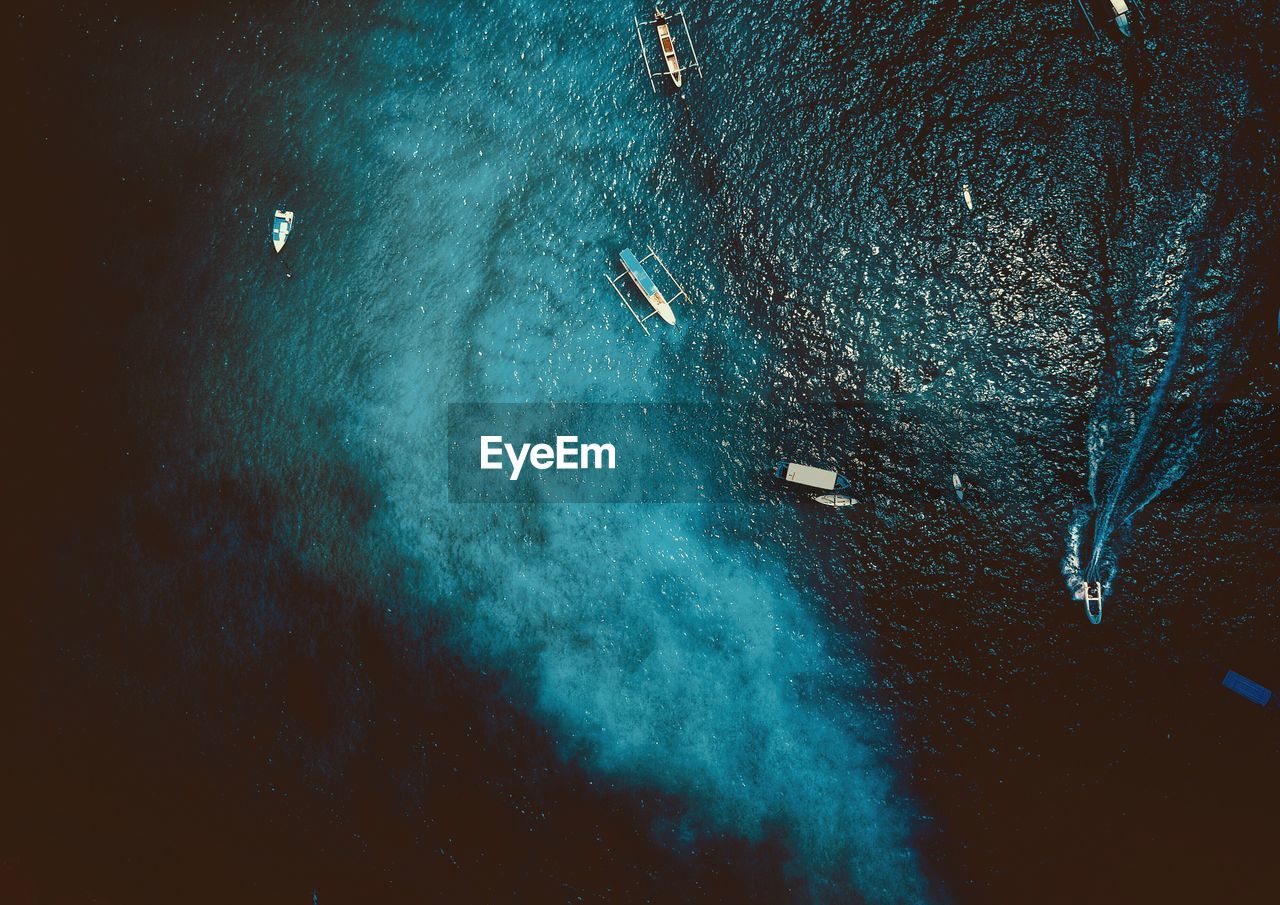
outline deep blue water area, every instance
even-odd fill
[[[626,3],[400,2],[175,8],[131,2],[10,13],[16,64],[10,483],[16,506],[11,816],[0,853],[0,883],[33,901],[411,901],[1250,902],[1272,893],[1280,720],[1219,687],[1227,667],[1280,689],[1276,222],[1280,151],[1280,29],[1274,4],[1160,2],[1135,40],[1092,39],[1072,3],[694,3],[685,8],[705,75],[650,91]],[[451,403],[650,403],[647,440],[718,479],[712,502],[669,504],[451,501],[447,436]],[[689,291],[674,325],[641,332],[606,281],[620,248],[654,246]],[[778,458],[828,465],[851,477],[857,506],[828,510],[769,479]],[[1104,621],[1088,624],[1078,594],[1083,579],[1104,583]],[[275,208],[297,212],[283,254],[268,245]],[[666,404],[708,413],[694,432]]]

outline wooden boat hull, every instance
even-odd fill
[[[659,22],[657,29],[660,44],[669,75],[676,87],[682,87],[682,75],[668,24],[661,20],[661,14],[655,11]]]

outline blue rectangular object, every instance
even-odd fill
[[[1228,671],[1223,680],[1223,686],[1262,706],[1266,706],[1272,696],[1271,691],[1233,671]]]
[[[624,265],[633,278],[640,290],[648,299],[658,294],[658,288],[643,266],[630,249],[624,249],[621,253],[620,257]]]

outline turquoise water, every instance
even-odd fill
[[[689,20],[706,73],[677,94],[645,85],[628,7],[516,3],[371,4],[91,23],[119,90],[94,114],[140,226],[110,241],[105,269],[144,298],[123,333],[124,404],[144,457],[110,523],[121,526],[128,618],[162,634],[203,701],[220,700],[212,676],[257,675],[273,690],[292,657],[311,657],[351,619],[372,620],[395,658],[422,668],[393,694],[398,715],[469,684],[545,732],[554,770],[576,771],[630,800],[667,802],[634,818],[677,858],[718,851],[730,876],[762,861],[792,898],[909,902],[1007,896],[1039,862],[997,868],[1028,791],[1044,787],[1023,765],[1053,755],[1055,742],[1012,735],[1004,720],[1040,727],[1040,708],[1089,724],[1071,684],[1085,674],[1136,711],[1155,693],[1141,656],[1168,640],[1154,614],[1181,586],[1150,584],[1161,560],[1259,564],[1249,543],[1192,549],[1167,533],[1181,506],[1208,509],[1212,484],[1160,508],[1203,451],[1210,481],[1263,466],[1255,431],[1275,397],[1243,364],[1262,320],[1262,251],[1274,237],[1276,147],[1249,17],[1219,28],[1174,3],[1145,45],[1096,45],[1077,36],[1067,3],[953,11],[926,5],[866,18],[840,4],[689,7]],[[475,402],[688,403],[714,413],[695,438],[654,417],[653,434],[730,482],[706,505],[455,504],[446,487],[448,405]],[[277,751],[315,789],[348,788],[350,764],[381,744],[371,728],[376,669],[349,653],[314,725],[283,712]],[[605,282],[620,247],[656,247],[692,296],[646,337]],[[768,485],[777,458],[829,464],[854,478],[855,511],[821,511]],[[1087,557],[1104,548],[1109,620],[1127,620],[1119,635],[1082,638],[1072,590]],[[440,776],[405,762],[403,807],[430,814]],[[1220,652],[1258,625],[1267,575],[1244,596]],[[1226,498],[1224,524],[1274,532],[1272,517]],[[278,205],[297,214],[284,255],[269,253],[271,214]],[[1143,509],[1158,524],[1127,560],[1114,549]],[[259,722],[221,707],[208,732],[234,739]],[[1236,398],[1228,420],[1244,461],[1203,441]],[[1095,781],[1069,771],[1048,800],[1069,802]],[[442,668],[418,648],[424,637],[457,660]],[[1104,749],[1114,722],[1082,732]],[[950,493],[953,471],[967,483],[963,506]],[[343,615],[307,609],[313,592]],[[1203,662],[1192,643],[1173,662]],[[512,787],[540,789],[534,769]]]
[[[239,216],[228,253],[244,261],[216,304],[254,325],[245,348],[214,346],[207,416],[208,441],[272,481],[288,458],[316,455],[309,438],[335,445],[369,471],[381,502],[357,536],[374,546],[393,546],[415,569],[403,582],[409,606],[447,613],[452,638],[477,666],[503,665],[520,698],[557,731],[561,744],[607,776],[680,794],[691,826],[761,838],[766,824],[781,825],[797,849],[795,870],[831,887],[851,881],[879,900],[916,898],[923,885],[909,841],[912,807],[878,748],[887,743],[886,721],[856,700],[869,681],[857,658],[834,655],[813,594],[787,580],[784,551],[760,542],[761,532],[796,513],[710,512],[668,507],[485,509],[451,507],[444,482],[445,403],[468,401],[683,401],[721,404],[725,442],[740,443],[745,486],[765,467],[733,412],[751,403],[753,364],[773,352],[764,330],[747,322],[749,307],[777,291],[716,270],[730,230],[685,157],[709,154],[691,134],[702,127],[682,100],[651,93],[636,76],[634,36],[619,28],[615,9],[494,11],[481,5],[439,17],[407,9],[372,16],[340,41],[362,83],[342,92],[343,73],[288,65],[249,74],[265,128],[259,158],[279,163],[209,204]],[[690,328],[644,337],[603,279],[622,242],[660,246],[697,300],[681,311]],[[285,200],[299,217],[286,257],[291,279],[259,247],[262,197]],[[707,124],[745,144],[762,119],[743,96]],[[761,253],[762,265],[786,270],[790,229],[782,228],[782,247]],[[335,47],[309,45],[322,23],[298,22],[313,56],[334,55]],[[733,72],[717,72],[697,90],[732,84]],[[347,533],[321,518],[305,533]],[[333,421],[321,428],[316,409],[336,405]],[[273,414],[298,413],[285,435]],[[449,60],[434,59],[433,43],[449,48]],[[331,103],[306,107],[298,99],[323,97]]]

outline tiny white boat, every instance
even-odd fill
[[[855,504],[857,500],[851,497],[838,494],[827,494],[813,497],[814,502],[824,505],[839,508],[850,506]]]
[[[959,501],[963,502],[964,496],[964,489],[960,478],[957,473],[953,473],[952,478],[952,483],[953,489]]]
[[[973,203],[970,191],[969,184],[962,185],[963,197],[968,210],[973,211]]]
[[[285,245],[293,223],[294,215],[292,211],[275,210],[272,232],[272,240],[275,252],[279,253]]]

